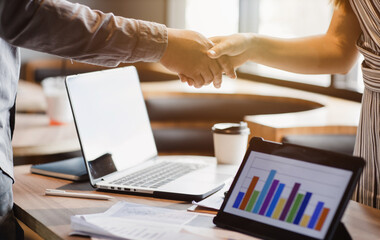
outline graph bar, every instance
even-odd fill
[[[271,217],[279,200],[283,190],[285,186],[285,184],[281,184],[283,183],[279,184],[279,185],[275,194],[272,201],[266,214],[267,217]]]
[[[262,190],[254,207],[253,212],[257,214],[259,211],[268,192],[270,186],[273,180],[276,173],[276,171],[275,170],[271,170],[266,181]]]
[[[237,197],[233,205],[233,208],[238,208],[241,202],[244,195],[244,192],[239,192]]]
[[[279,220],[284,221],[288,213],[297,193],[300,187],[300,183],[295,183],[292,189],[288,199],[283,210],[279,219]]]
[[[317,204],[317,205],[314,211],[307,227],[312,229],[313,228],[314,228],[320,214],[323,208],[324,204],[324,203],[319,201]]]
[[[288,223],[293,224],[293,227],[299,226],[316,232],[322,230],[326,221],[330,220],[329,216],[331,209],[335,206],[333,189],[327,194],[317,188],[319,183],[318,181],[314,182],[314,176],[308,176],[308,172],[303,173],[301,168],[301,173],[296,174],[296,171],[289,172],[291,169],[285,168],[267,167],[266,162],[264,160],[259,166],[250,168],[245,178],[238,182],[241,190],[236,194],[232,207],[240,211],[245,211],[245,216],[251,215],[251,213],[267,217]],[[297,175],[292,179],[293,174]],[[229,201],[227,206],[231,206]],[[293,179],[301,179],[298,181]]]
[[[319,230],[321,230],[324,223],[324,221],[325,221],[330,209],[328,208],[324,208],[322,211],[321,215],[316,225],[315,230],[321,231]]]
[[[270,202],[272,198],[279,183],[279,180],[274,180],[265,199],[263,204],[259,212],[260,215],[264,215],[266,211],[268,208]]]
[[[286,201],[286,199],[282,198],[279,201],[279,202],[276,208],[275,207],[275,211],[272,218],[277,219],[279,218],[282,211],[285,205]]]
[[[304,196],[303,194],[297,194],[297,196],[293,204],[293,206],[292,206],[287,218],[286,221],[290,223],[293,222],[293,221],[298,210],[300,206],[302,200]]]
[[[312,193],[308,192],[306,192],[306,194],[299,209],[299,210],[293,223],[298,225],[300,222],[307,206],[312,195]]]
[[[245,209],[247,204],[249,200],[252,195],[253,191],[254,190],[257,183],[259,179],[258,177],[254,176],[251,182],[245,195],[239,208],[243,210]]]
[[[300,225],[303,227],[307,227],[307,225],[310,219],[310,216],[305,214],[302,218]]]
[[[258,191],[254,191],[252,197],[251,197],[247,206],[245,210],[249,212],[251,212],[256,201],[258,196],[259,196],[260,192]]]

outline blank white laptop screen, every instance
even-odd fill
[[[82,74],[77,82],[74,75],[67,79],[67,84],[78,133],[81,141],[83,154],[88,164],[92,179],[94,180],[112,172],[121,171],[127,168],[138,164],[157,155],[157,151],[147,112],[140,88],[139,84],[139,79],[135,68],[121,68],[112,70],[112,75],[110,75],[110,71]],[[105,84],[104,74],[107,74],[107,84]]]

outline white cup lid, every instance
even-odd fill
[[[212,130],[214,133],[227,134],[250,134],[250,130],[248,127],[246,122],[242,122],[238,123],[219,123],[213,125]]]

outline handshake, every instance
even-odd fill
[[[229,36],[219,37],[215,37],[208,39],[202,35],[196,32],[188,30],[172,29],[168,28],[168,46],[161,59],[160,63],[170,70],[178,73],[181,81],[197,88],[213,83],[216,88],[220,88],[222,81],[222,74],[226,74],[229,78],[236,78],[235,68],[239,66],[249,59],[247,48],[249,47],[249,37],[244,34],[237,34]]]

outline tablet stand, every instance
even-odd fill
[[[349,233],[346,228],[342,222],[340,222],[336,230],[332,239],[333,240],[352,240],[352,239]]]

